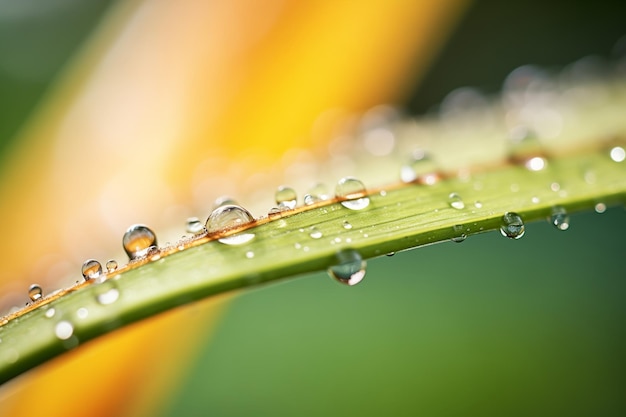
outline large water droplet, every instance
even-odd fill
[[[206,227],[209,233],[213,233],[239,227],[254,221],[254,219],[250,212],[243,208],[237,205],[226,205],[217,208],[211,213],[206,222]]]
[[[364,278],[366,271],[366,261],[362,259],[362,256],[355,249],[345,249],[336,253],[335,257],[336,261],[336,264],[328,269],[328,274],[339,282],[350,286],[358,284]]]
[[[465,205],[463,200],[459,194],[453,192],[453,193],[449,194],[448,201],[449,205],[453,208],[460,210],[465,208]]]
[[[501,223],[500,231],[503,236],[513,239],[519,239],[524,235],[525,231],[525,227],[522,218],[517,213],[511,212],[507,212],[502,216]]]
[[[198,217],[189,217],[186,221],[186,225],[185,229],[187,233],[190,233],[195,235],[198,234],[204,233],[206,230],[204,226]]]
[[[148,251],[150,247],[158,245],[155,233],[147,226],[139,224],[135,224],[128,228],[123,237],[123,247],[129,258],[131,260],[144,256]]]
[[[411,159],[407,165],[402,166],[400,174],[401,180],[406,183],[410,183],[415,182],[421,184],[432,185],[438,182],[441,178],[437,165],[431,157],[422,149],[413,151]]]
[[[568,214],[564,208],[560,206],[557,206],[552,209],[552,213],[549,221],[559,230],[565,231],[569,228],[570,224],[570,218]]]
[[[106,262],[105,266],[108,273],[111,273],[117,270],[118,266],[118,262],[112,259]]]
[[[82,274],[85,280],[94,279],[98,278],[102,273],[102,267],[100,263],[96,260],[92,259],[88,259],[83,263],[82,268]]]
[[[55,334],[58,339],[62,340],[66,340],[73,336],[74,329],[73,324],[67,321],[59,321],[55,327]]]
[[[28,294],[31,301],[36,301],[40,300],[43,296],[43,292],[42,287],[36,284],[31,284],[28,290]]]
[[[358,179],[351,177],[345,177],[339,181],[336,187],[336,197],[345,200],[340,202],[343,206],[352,210],[360,210],[366,208],[369,204],[371,200],[367,197],[365,185]]]
[[[319,183],[314,185],[304,197],[303,201],[305,205],[311,205],[323,201],[328,200],[330,197],[328,189],[324,184]]]
[[[297,195],[296,191],[292,188],[285,186],[279,186],[275,194],[275,199],[277,204],[280,209],[295,209],[297,202]]]
[[[112,280],[107,280],[96,286],[94,290],[96,296],[96,300],[99,304],[104,305],[108,305],[113,303],[119,299],[120,293],[114,281]]]

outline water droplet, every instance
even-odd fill
[[[537,204],[541,201],[540,200],[539,197],[535,196],[534,195],[531,199],[532,203]]]
[[[152,261],[156,261],[160,259],[161,257],[161,252],[159,248],[155,246],[150,246],[152,247],[149,247],[146,253],[146,256]]]
[[[272,207],[268,212],[268,217],[271,218],[276,218],[281,216],[281,212],[282,210],[278,207]]]
[[[407,165],[402,166],[400,173],[401,180],[405,183],[416,183],[428,185],[432,185],[438,182],[441,178],[437,165],[431,157],[422,149],[417,149],[412,153],[412,157]]]
[[[50,309],[46,310],[45,315],[48,318],[53,318],[56,312],[55,308],[48,308]]]
[[[352,229],[353,226],[352,225],[349,221],[345,220],[346,221],[343,221],[342,225],[344,229],[348,230]]]
[[[460,210],[465,208],[465,205],[462,199],[458,194],[453,192],[454,193],[449,194],[448,201],[450,206],[453,208]]]
[[[275,199],[280,209],[295,209],[297,202],[297,195],[296,191],[292,188],[285,186],[279,186],[275,194]]]
[[[395,255],[395,252],[392,251],[392,252],[387,253],[386,256],[391,257]]]
[[[474,204],[475,208],[479,209],[483,207],[483,206],[482,202],[481,202],[477,200],[477,201],[474,202]]]
[[[537,136],[533,135],[525,128],[518,126],[510,131],[509,156],[509,160],[515,164],[521,165],[530,171],[540,171],[547,167],[548,162],[544,154],[543,148]]]
[[[43,296],[43,292],[42,287],[36,284],[31,284],[28,290],[28,294],[31,301],[36,301],[40,300]]]
[[[561,206],[557,206],[552,209],[552,213],[549,221],[558,229],[564,231],[568,229],[570,224],[570,218],[565,209]]]
[[[96,295],[96,300],[99,304],[104,305],[108,305],[113,303],[117,301],[120,295],[120,293],[114,281],[112,280],[107,280],[96,286],[94,290]]]
[[[453,231],[455,235],[455,236],[451,238],[451,242],[452,241],[456,243],[460,243],[466,240],[467,236],[465,232],[465,227],[462,225],[456,225],[454,226],[453,227]]]
[[[76,314],[79,319],[85,319],[88,315],[88,311],[86,308],[82,307],[77,310]]]
[[[327,188],[324,184],[318,183],[310,189],[308,193],[304,197],[304,205],[311,205],[319,202],[324,201],[329,199],[330,195]]]
[[[254,258],[255,255],[253,251],[247,251],[245,255],[246,257],[246,258],[250,259]]]
[[[123,247],[130,260],[136,259],[145,255],[150,247],[158,245],[155,233],[147,226],[139,224],[135,224],[128,228],[123,237]]]
[[[186,221],[186,225],[185,229],[187,233],[190,233],[195,235],[200,234],[205,232],[206,230],[204,226],[198,217],[189,217]]]
[[[594,211],[595,209],[596,213],[601,214],[605,212],[607,208],[607,206],[603,203],[597,203],[594,208]]]
[[[623,162],[626,158],[626,152],[623,147],[619,146],[616,146],[611,149],[609,154],[610,154],[611,159],[616,162]]]
[[[550,188],[553,192],[558,192],[561,188],[560,184],[556,182],[552,182],[554,183],[551,183]]]
[[[58,339],[62,340],[66,340],[72,337],[74,329],[73,325],[70,322],[66,321],[60,321],[55,327],[55,334]]]
[[[366,271],[366,262],[356,250],[350,249],[345,249],[336,253],[335,258],[336,264],[328,269],[328,274],[339,282],[350,286],[358,284],[364,278]]]
[[[117,270],[118,266],[118,265],[117,261],[113,260],[108,260],[105,265],[106,268],[108,273],[111,273]]]
[[[500,231],[503,236],[513,239],[519,239],[524,235],[525,231],[525,227],[522,218],[517,213],[511,212],[507,212],[502,216],[501,223]]]
[[[321,231],[319,230],[314,226],[309,229],[309,232],[310,230],[309,236],[314,239],[318,239],[322,237],[323,235]]]
[[[360,210],[365,208],[369,205],[370,201],[366,194],[366,190],[364,184],[358,179],[351,177],[345,177],[339,181],[336,187],[336,197],[340,199],[346,199],[340,203],[345,207],[352,210]]]
[[[211,213],[206,222],[206,228],[209,233],[213,233],[239,227],[254,221],[254,219],[250,212],[238,205],[225,205],[217,208]]]
[[[90,279],[95,279],[99,277],[102,273],[102,267],[100,263],[96,260],[92,259],[88,259],[83,263],[82,268],[82,275],[86,281]]]

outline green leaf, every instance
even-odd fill
[[[516,212],[524,222],[549,218],[555,213],[565,218],[567,213],[615,204],[623,204],[626,197],[626,177],[623,163],[610,157],[608,150],[603,150],[551,158],[543,169],[532,171],[519,164],[505,164],[497,168],[476,172],[469,176],[450,176],[432,185],[408,184],[401,183],[368,193],[369,205],[359,210],[347,209],[338,199],[284,212],[272,219],[262,219],[242,227],[168,248],[99,279],[86,282],[36,302],[33,306],[5,318],[0,329],[0,381],[4,382],[45,361],[107,332],[166,310],[210,296],[329,268],[343,261],[338,254],[355,251],[364,259],[438,242],[452,240],[461,241],[473,234],[500,229],[506,213]],[[245,232],[255,237],[240,245],[223,244],[216,238]]]

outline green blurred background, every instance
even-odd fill
[[[624,267],[626,219],[622,206],[600,215],[593,213],[574,215],[570,230],[560,233],[547,223],[529,224],[525,237],[511,242],[494,233],[471,237],[461,244],[447,243],[370,261],[365,282],[354,288],[343,287],[321,273],[242,294],[232,302],[216,330],[162,415],[263,416],[341,415],[510,416],[519,415],[626,416],[626,288]],[[495,92],[511,69],[526,63],[558,68],[591,53],[612,58],[617,41],[626,34],[624,1],[478,1],[470,8],[424,80],[405,104],[415,114],[431,110],[450,90],[467,84]],[[34,20],[7,19],[8,1],[0,18],[0,136],[1,156],[6,157],[13,136],[58,73],[112,1],[60,2],[68,7],[43,9]]]

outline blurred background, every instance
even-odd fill
[[[279,1],[255,2],[55,1],[0,1],[0,222],[6,237],[2,243],[1,299],[3,311],[27,301],[27,285],[38,281],[48,292],[79,280],[80,263],[87,258],[123,260],[120,242],[125,227],[138,221],[153,226],[162,242],[179,239],[187,215],[206,217],[216,196],[230,193],[259,216],[270,206],[274,188],[283,182],[296,187],[300,194],[323,171],[334,131],[325,120],[348,120],[378,104],[394,104],[412,114],[434,113],[449,91],[468,85],[495,94],[511,70],[529,63],[556,70],[592,54],[614,65],[626,53],[626,5],[616,1],[464,1],[300,3]],[[446,243],[370,261],[365,282],[351,289],[336,284],[323,273],[239,294],[232,300],[209,300],[106,336],[5,385],[0,392],[0,408],[13,416],[40,413],[66,415],[217,415],[221,416],[340,415],[623,415],[626,411],[624,269],[624,208],[614,207],[604,212],[573,215],[571,229],[557,233],[550,224],[530,224],[523,240],[507,241],[495,233],[472,237],[461,245]],[[89,395],[71,394],[77,382]]]

